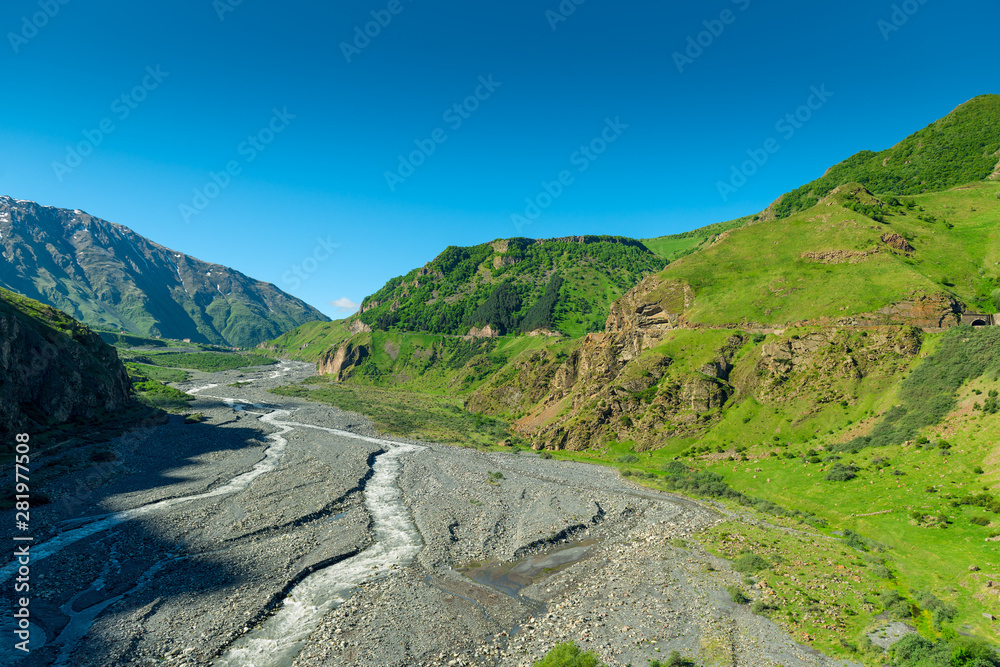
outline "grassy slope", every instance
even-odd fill
[[[721,234],[732,229],[744,226],[752,220],[752,215],[731,221],[717,223],[691,231],[643,240],[644,245],[660,257],[671,262],[705,248]]]
[[[691,321],[712,324],[737,323],[741,321],[782,324],[826,316],[834,318],[873,311],[915,292],[930,294],[949,290],[973,307],[996,310],[986,298],[1000,276],[1000,246],[996,221],[1000,213],[999,186],[993,183],[978,183],[944,192],[909,197],[925,210],[897,208],[885,225],[838,205],[824,203],[786,219],[760,223],[732,231],[725,241],[672,264],[659,274],[664,279],[682,279],[696,290],[696,304],[686,315]],[[880,240],[885,233],[900,233],[917,249],[911,257],[882,251],[857,263],[826,264],[804,257],[803,253],[835,251],[864,252],[883,245]],[[932,215],[939,220],[933,224],[917,218]]]
[[[863,151],[832,167],[821,177],[783,196],[772,208],[780,218],[808,208],[836,187],[849,182],[859,182],[874,192],[882,194],[910,195],[944,190],[961,184],[986,179],[996,169],[1000,155],[1000,95],[984,95],[975,98],[955,109],[952,113],[910,136],[891,148],[880,152]]]
[[[952,445],[945,456],[940,448],[907,444],[842,453],[840,462],[861,468],[856,479],[844,483],[824,480],[833,462],[808,462],[810,449],[824,459],[841,445],[866,432],[899,400],[901,379],[940,347],[941,335],[931,335],[925,343],[921,357],[909,363],[909,371],[857,381],[840,380],[841,387],[854,397],[850,403],[818,406],[810,395],[763,404],[747,396],[727,408],[721,421],[702,437],[668,442],[663,448],[649,453],[635,453],[628,442],[609,442],[603,449],[587,452],[556,452],[555,457],[617,466],[649,486],[668,489],[660,469],[677,458],[696,469],[720,474],[727,484],[747,495],[815,515],[826,524],[820,531],[797,520],[766,515],[766,521],[786,528],[767,528],[729,521],[702,536],[715,552],[732,557],[747,549],[766,556],[783,555],[787,562],[761,575],[781,600],[779,611],[768,614],[795,634],[829,653],[853,654],[839,640],[856,644],[863,629],[879,625],[879,593],[890,588],[915,601],[918,591],[928,591],[959,611],[953,624],[946,626],[984,637],[994,637],[992,625],[981,614],[995,612],[995,596],[987,598],[986,580],[1000,578],[1000,543],[983,541],[1000,530],[1000,518],[980,508],[953,504],[961,495],[1000,491],[1000,447],[993,436],[1000,431],[1000,414],[989,415],[975,409],[1000,382],[995,370],[965,383],[956,396],[956,407],[942,423],[919,431],[933,443],[944,439]],[[870,558],[832,538],[834,530],[850,529],[887,546],[890,550]],[[910,621],[929,636],[939,636],[926,609]],[[873,566],[884,563],[894,578],[873,575]],[[947,520],[913,520],[913,511]],[[983,527],[969,521],[984,515],[993,522]],[[969,572],[971,564],[983,569],[977,573]]]

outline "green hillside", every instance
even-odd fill
[[[1000,554],[1000,327],[956,327],[960,310],[997,313],[1000,306],[1000,186],[995,179],[1000,147],[1000,97],[984,95],[885,152],[856,155],[758,215],[592,254],[607,241],[572,245],[516,240],[466,249],[451,248],[425,268],[393,281],[366,301],[360,318],[302,326],[268,345],[275,354],[318,362],[326,374],[280,391],[372,414],[378,427],[390,433],[476,446],[526,444],[559,458],[613,466],[644,485],[722,502],[731,510],[729,519],[698,537],[702,544],[747,574],[741,594],[761,613],[822,652],[875,666],[888,659],[873,643],[891,621],[905,622],[920,631],[895,655],[895,664],[973,664],[985,648],[964,636],[995,640]],[[574,337],[526,336],[539,312],[551,312],[550,326]],[[507,335],[492,340],[455,337],[485,323]],[[563,282],[545,296],[557,275]],[[608,331],[598,325],[610,313]]]
[[[898,198],[877,198],[855,184],[846,185],[811,208],[783,219],[755,223],[730,232],[724,240],[671,264],[658,275],[663,282],[680,281],[694,289],[696,303],[684,313],[688,321],[715,325],[745,322],[782,325],[819,318],[838,318],[872,312],[915,295],[943,295],[955,298],[974,310],[996,312],[995,290],[1000,286],[1000,227],[1000,184],[982,181],[946,191]]]
[[[127,373],[114,349],[84,325],[58,310],[0,287],[0,453],[13,452],[14,433],[27,432],[33,437],[47,437],[50,431],[88,424],[93,428],[97,422],[118,419],[134,407],[134,399]]]
[[[832,167],[822,177],[786,194],[774,205],[773,211],[779,218],[810,208],[835,188],[848,182],[858,182],[876,194],[911,195],[944,190],[959,185],[998,176],[1000,168],[1000,95],[984,95],[975,98],[955,109],[952,113],[910,136],[891,148],[879,152],[863,151]]]
[[[508,239],[466,248],[451,246],[424,267],[389,281],[382,289],[364,300],[358,319],[374,329],[464,335],[472,328],[488,326],[501,335],[547,328],[573,337],[603,329],[610,304],[638,282],[645,273],[661,269],[666,263],[640,242],[620,237],[596,236],[536,241],[529,239]]]
[[[674,261],[709,246],[722,234],[730,230],[744,226],[753,220],[754,216],[748,216],[732,221],[713,224],[691,231],[643,240],[644,245],[657,255],[669,262]]]

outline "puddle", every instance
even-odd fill
[[[460,568],[461,573],[479,583],[500,591],[513,598],[517,598],[521,590],[584,558],[599,540],[591,539],[566,545],[546,552],[526,557],[515,562],[501,563],[494,562],[470,567]]]

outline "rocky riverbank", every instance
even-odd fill
[[[36,545],[67,543],[32,564],[33,651],[19,665],[210,664],[282,605],[309,573],[353,557],[380,541],[364,494],[378,456],[393,445],[340,434],[375,435],[367,419],[329,407],[269,394],[266,389],[311,375],[310,366],[285,362],[280,368],[197,375],[183,388],[194,392],[206,422],[186,425],[180,418],[118,438],[110,447],[117,461],[48,481],[52,502],[32,513]],[[797,644],[770,621],[730,602],[723,585],[737,579],[724,564],[698,549],[692,536],[722,517],[699,503],[646,491],[619,478],[615,470],[538,458],[534,453],[489,453],[425,443],[425,448],[402,454],[395,479],[409,520],[419,531],[420,550],[413,562],[372,571],[346,602],[325,615],[291,665],[529,665],[556,644],[571,639],[613,665],[644,665],[675,650],[728,664],[825,664],[830,661]],[[116,511],[130,513],[91,534],[73,533]]]

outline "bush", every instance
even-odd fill
[[[869,542],[863,537],[851,530],[844,530],[844,543],[853,548],[863,551],[869,551]]]
[[[752,603],[751,610],[752,612],[759,615],[763,615],[771,611],[776,611],[780,608],[776,605],[767,603],[762,600],[758,600]]]
[[[950,621],[954,618],[957,613],[957,609],[946,604],[929,592],[917,592],[916,597],[919,605],[926,610],[932,613],[934,626],[939,632],[942,628],[943,623]]]
[[[761,556],[750,553],[739,555],[733,562],[733,569],[744,574],[754,574],[762,570],[770,568],[771,564]]]
[[[573,641],[558,645],[550,650],[543,659],[534,663],[534,667],[605,667],[592,652],[581,652]]]
[[[874,565],[871,570],[874,575],[879,578],[884,579],[890,580],[894,578],[892,571],[883,564],[879,563]]]
[[[849,481],[857,477],[856,473],[858,468],[852,465],[845,466],[837,462],[831,469],[825,478],[828,481],[844,482]]]
[[[970,523],[980,526],[988,526],[990,523],[990,519],[984,516],[975,516],[970,518]]]
[[[616,462],[621,463],[637,463],[640,458],[632,454],[627,454],[629,455],[625,455],[617,457]]]
[[[671,653],[666,662],[654,660],[649,663],[649,667],[695,667],[696,663],[694,661],[682,656],[679,651],[674,650]]]
[[[732,585],[728,585],[726,589],[730,596],[733,603],[740,605],[750,602],[750,600],[739,587]]]
[[[538,456],[542,459],[551,459],[553,458],[551,453],[547,451],[543,450],[542,450]]]
[[[904,598],[895,590],[886,590],[881,593],[879,600],[885,612],[889,618],[896,620],[905,620],[913,617],[913,607],[909,601]]]

